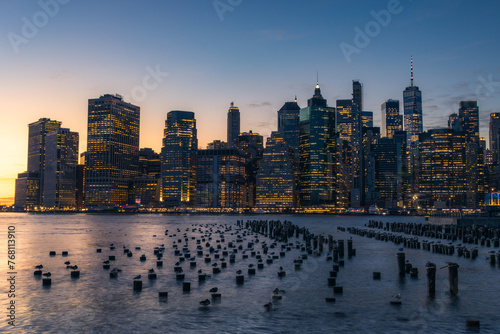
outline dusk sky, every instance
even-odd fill
[[[500,1],[446,0],[401,1],[275,0],[100,1],[43,0],[39,1],[0,1],[0,62],[1,70],[0,93],[2,120],[0,124],[0,202],[12,204],[14,193],[14,181],[18,173],[27,169],[28,124],[44,117],[63,122],[62,126],[80,133],[80,153],[86,150],[87,100],[108,93],[123,95],[125,100],[141,107],[141,129],[140,146],[160,150],[166,114],[173,109],[195,111],[200,148],[215,139],[226,140],[226,112],[232,100],[241,109],[241,131],[258,132],[266,138],[277,126],[276,111],[296,95],[300,106],[304,107],[314,91],[317,71],[322,92],[331,107],[337,99],[351,98],[352,79],[360,79],[364,89],[364,109],[374,111],[376,126],[380,126],[380,104],[387,99],[402,99],[402,92],[410,83],[410,55],[414,57],[415,83],[422,90],[424,130],[447,126],[448,115],[457,111],[459,100],[477,100],[480,112],[480,135],[488,138],[488,121],[490,112],[500,112],[500,19]]]

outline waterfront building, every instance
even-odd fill
[[[157,207],[159,203],[160,193],[160,179],[152,175],[145,174],[135,178],[131,181],[130,192],[130,196],[129,203],[133,203],[139,206],[146,207]]]
[[[64,128],[58,128],[46,135],[46,150],[44,179],[43,186],[43,206],[47,208],[62,209],[76,209],[77,204],[76,201],[77,170],[79,155],[79,134],[68,129]]]
[[[198,147],[196,121],[194,113],[189,111],[183,111],[175,110],[168,113],[165,125],[161,155],[161,174],[162,190],[161,194],[164,207],[168,207],[191,206],[195,206],[196,196],[197,149]]]
[[[237,149],[214,149],[198,150],[197,180],[196,195],[196,206],[207,208],[240,208],[246,206],[246,185],[245,174],[246,163],[245,158],[241,152]]]
[[[254,133],[251,131],[241,133],[237,138],[237,148],[245,158],[246,164],[245,181],[246,185],[245,198],[245,207],[255,207],[256,187],[256,177],[261,161],[264,148],[263,145],[263,138],[259,133]]]
[[[267,140],[263,155],[257,175],[256,184],[256,207],[261,208],[290,208],[295,206],[295,177],[293,167],[293,158],[290,147],[288,145],[282,132],[272,132],[270,137]]]
[[[15,195],[14,206],[19,209],[31,209],[35,208],[39,206],[40,190],[40,172],[32,172],[27,171],[19,173],[15,183]]]
[[[300,162],[300,206],[309,206],[335,205],[337,197],[337,164],[338,162],[336,149],[335,126],[335,108],[327,106],[327,101],[322,97],[319,83],[317,83],[313,97],[308,100],[308,106],[300,110],[300,144],[299,148]]]
[[[27,172],[38,173],[40,179],[38,183],[39,184],[38,199],[35,205],[43,205],[43,194],[46,164],[45,160],[46,156],[46,138],[47,134],[61,127],[61,122],[49,119],[50,118],[41,118],[37,121],[29,124],[28,151]],[[36,174],[29,174],[32,176]]]

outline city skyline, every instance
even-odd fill
[[[480,108],[479,120],[480,136],[488,138],[489,114],[500,111],[500,82],[498,65],[494,56],[498,53],[498,24],[493,16],[498,3],[473,3],[462,1],[447,1],[437,4],[430,1],[415,3],[401,0],[396,8],[393,1],[363,2],[357,5],[315,1],[316,7],[310,4],[290,5],[281,0],[273,4],[233,0],[231,10],[223,11],[212,2],[180,3],[154,3],[147,7],[132,3],[122,5],[100,4],[101,11],[94,11],[96,2],[81,3],[55,0],[36,3],[2,3],[0,7],[8,16],[0,25],[5,37],[0,54],[4,72],[2,114],[7,116],[1,127],[3,159],[0,175],[0,199],[12,197],[16,174],[27,169],[28,124],[46,116],[61,122],[63,126],[80,134],[80,152],[86,151],[87,99],[109,93],[123,94],[125,101],[141,107],[140,147],[150,147],[159,153],[165,117],[170,110],[190,110],[196,113],[200,147],[205,148],[208,142],[226,139],[226,114],[231,101],[241,109],[241,132],[252,130],[266,138],[277,129],[277,112],[284,103],[293,101],[296,94],[299,107],[305,107],[318,70],[322,93],[332,106],[337,99],[351,99],[351,81],[358,78],[363,85],[363,109],[374,112],[375,126],[380,126],[380,104],[389,99],[403,100],[402,92],[410,83],[410,55],[414,57],[415,85],[422,89],[424,130],[447,127],[448,115],[458,113],[459,101],[477,100]],[[370,37],[367,46],[356,42],[356,28],[377,27],[379,32]],[[359,49],[347,58],[341,47],[343,42]],[[137,18],[138,25],[118,22],[118,17]],[[95,25],[88,29],[86,20],[78,19],[92,14]],[[377,21],[373,14],[390,13],[386,21]],[[332,24],[331,15],[336,12],[351,13],[339,17]],[[189,26],[183,21],[194,16],[197,24]],[[24,28],[27,23],[36,24],[29,35]],[[106,12],[116,14],[108,22]],[[466,16],[470,25],[459,24]],[[318,12],[317,5],[326,9]],[[298,18],[288,22],[289,16]]]

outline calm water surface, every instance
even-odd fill
[[[0,257],[2,321],[0,331],[15,333],[324,333],[471,333],[465,326],[466,319],[480,320],[480,333],[500,333],[500,269],[489,265],[486,257],[493,248],[479,247],[479,257],[475,260],[435,254],[421,250],[405,249],[406,257],[419,271],[419,278],[398,279],[396,255],[400,246],[337,231],[337,226],[362,226],[375,217],[291,216],[174,216],[152,215],[60,215],[0,214]],[[325,297],[334,297],[332,289],[326,284],[333,263],[326,260],[326,250],[321,257],[308,257],[300,271],[294,271],[293,260],[304,253],[295,248],[251,276],[247,274],[248,264],[258,264],[255,258],[242,259],[241,250],[237,253],[235,263],[199,284],[197,271],[201,269],[208,273],[216,259],[207,264],[198,256],[196,268],[190,268],[188,261],[182,264],[186,281],[191,282],[191,292],[182,292],[182,281],[176,280],[173,264],[179,260],[174,254],[173,244],[185,245],[184,232],[189,237],[188,246],[192,256],[196,256],[196,241],[190,237],[201,238],[209,223],[214,230],[233,229],[225,233],[225,246],[236,239],[237,219],[286,219],[315,233],[332,234],[335,239],[352,239],[358,255],[350,259],[345,258],[345,265],[338,274],[337,285],[344,288],[343,295],[335,295],[336,303],[325,303]],[[16,324],[14,328],[7,324],[8,289],[7,274],[7,226],[16,226]],[[427,261],[435,262],[439,269],[451,261],[459,263],[459,296],[453,298],[448,292],[448,272],[446,268],[437,271],[436,297],[428,298],[424,265]],[[43,288],[41,279],[33,275],[34,266],[43,263],[43,272],[51,271],[52,286]],[[103,269],[102,263],[110,255],[116,256],[110,267],[122,269],[117,279],[110,279],[108,270]],[[209,298],[211,287],[217,287],[223,298],[206,307],[200,306],[199,301]],[[275,301],[273,311],[266,311],[263,305],[270,302],[274,288],[285,290],[281,301]],[[163,268],[157,268],[153,249],[164,244]],[[384,217],[382,221],[425,222],[419,217]],[[72,279],[64,261],[79,265],[80,278]],[[135,293],[132,288],[133,277],[142,274],[143,290]],[[240,268],[245,275],[245,285],[236,285],[235,275]],[[390,305],[391,296],[401,294],[402,306]],[[157,280],[148,280],[147,273],[153,267],[158,275]],[[158,299],[158,291],[169,291],[168,300]],[[381,271],[382,280],[372,280],[373,271]],[[278,278],[277,271],[281,265],[286,272],[286,277]],[[133,256],[128,258],[123,252],[123,245],[132,250]],[[242,244],[244,248],[256,237],[248,236]],[[206,240],[216,247],[218,235],[214,233],[212,240]],[[144,263],[138,259],[142,253],[148,258]],[[260,235],[259,241],[273,242]],[[70,256],[62,257],[61,251],[68,251]],[[49,251],[57,251],[57,256],[49,256]],[[115,244],[116,250],[110,250],[109,244]],[[279,253],[279,247],[268,251]],[[96,253],[96,248],[102,248],[102,253]],[[303,241],[292,238],[289,242]]]

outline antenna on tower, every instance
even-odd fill
[[[413,88],[413,58],[411,55],[411,85]]]

